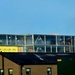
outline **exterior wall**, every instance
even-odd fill
[[[2,56],[0,54],[0,68],[2,68],[2,62],[1,64],[2,60]]]
[[[26,75],[26,68],[30,68],[31,70],[31,75],[47,75],[47,68],[50,67],[52,68],[52,75],[57,75],[57,65],[24,65],[22,68],[22,75]],[[21,75],[21,69],[20,65],[18,65],[15,63],[11,61],[6,58],[4,58],[4,75],[8,75],[8,69],[12,68],[13,70],[13,75]],[[2,56],[0,54],[0,69],[2,69]]]
[[[26,75],[25,71],[26,73],[26,68],[30,68],[31,70],[31,75],[47,75],[47,68],[50,67],[52,68],[52,75],[57,75],[57,65],[24,65],[22,68],[23,75]]]
[[[13,75],[20,75],[21,74],[20,70],[20,66],[15,63],[11,61],[6,58],[4,58],[4,75],[8,75],[8,69],[12,68],[13,70]],[[2,64],[1,61],[2,63],[2,58],[0,54],[0,69],[2,69]]]

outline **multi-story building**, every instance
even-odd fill
[[[24,35],[18,35],[4,34],[0,34],[0,51],[5,52],[37,52],[52,53],[74,53],[75,51],[75,36],[63,35],[42,35],[38,34],[34,35],[36,34],[30,35],[32,34]]]
[[[75,36],[63,35],[46,35],[34,34],[30,35],[32,34],[24,35],[16,35],[4,34],[0,34],[0,75],[14,75],[18,74],[19,75],[66,75],[70,74],[71,75],[75,75]]]

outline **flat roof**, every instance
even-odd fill
[[[14,52],[16,53],[12,52],[14,53],[10,52],[12,53],[8,52],[9,53],[5,52],[5,53],[0,52],[0,55],[2,55],[8,59],[20,65],[34,64],[32,65],[37,64],[56,64],[57,62],[58,57],[59,58],[66,57],[75,57],[75,54],[57,54],[43,53],[28,53],[30,52],[26,53],[28,52],[22,52],[18,53]]]
[[[14,35],[18,36],[22,36],[26,35],[24,36],[35,35],[40,35],[38,36],[42,35],[45,36],[43,35],[50,36],[75,36],[75,35],[67,34],[0,34],[1,35],[9,35],[13,36]]]

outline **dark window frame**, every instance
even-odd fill
[[[0,45],[6,45],[6,35],[0,35]]]
[[[45,44],[44,37],[44,35],[34,35],[34,44],[40,44],[38,45]]]
[[[16,44],[19,45],[24,45],[24,36],[20,35],[17,35],[16,38]]]
[[[40,45],[35,45],[34,48],[35,52],[37,52],[42,53],[40,52],[45,52],[45,46],[42,45],[38,46]]]
[[[46,44],[49,45],[56,45],[56,36],[52,35],[49,36],[48,34],[46,37]]]
[[[46,46],[46,53],[52,53],[51,46]]]
[[[15,35],[8,35],[8,45],[15,45]]]
[[[57,36],[57,44],[60,45],[64,45],[65,43],[64,36]]]
[[[8,71],[8,75],[13,75],[13,68],[9,68]],[[12,74],[10,74],[10,70],[12,70]]]
[[[31,68],[27,68],[26,69],[26,75],[31,75],[31,72]],[[27,69],[29,69],[30,71],[27,71]]]
[[[57,46],[57,53],[64,53],[64,46]]]
[[[26,36],[26,45],[32,44],[32,35],[28,35],[30,36]]]
[[[4,71],[2,68],[1,70],[0,68],[0,75],[3,75]],[[1,71],[2,70],[2,73]]]
[[[56,46],[52,46],[52,53],[56,53]]]
[[[47,75],[52,75],[52,67],[47,67]],[[49,68],[50,70],[51,71],[48,70]]]
[[[70,36],[65,36],[65,45],[71,45],[72,43],[72,37]]]

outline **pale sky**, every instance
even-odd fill
[[[62,34],[75,35],[75,0],[0,0],[0,34]]]

